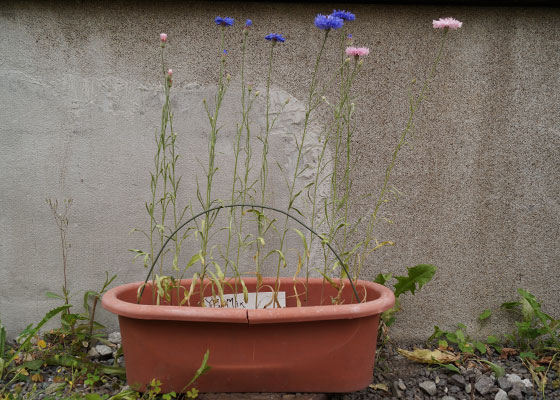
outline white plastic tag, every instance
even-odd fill
[[[237,308],[252,309],[275,308],[286,308],[286,292],[277,292],[277,303],[272,302],[273,294],[272,292],[259,292],[257,298],[257,293],[248,293],[248,301],[245,303],[243,293],[236,294],[227,294],[222,297],[226,305],[221,306],[219,297],[204,297],[205,306],[212,308]]]

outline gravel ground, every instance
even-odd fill
[[[424,400],[432,399],[455,400],[491,399],[496,400],[528,400],[543,399],[560,400],[560,364],[556,363],[556,367],[549,369],[547,375],[548,382],[543,397],[532,378],[530,373],[517,356],[511,355],[505,359],[500,359],[499,354],[494,352],[484,358],[504,368],[506,375],[497,379],[489,367],[475,358],[464,361],[460,367],[460,373],[450,371],[442,367],[435,367],[413,362],[398,353],[396,345],[389,344],[380,350],[371,387],[358,392],[334,394],[291,393],[227,394],[199,394],[201,400],[236,400],[240,399],[263,400],[329,400],[389,399]],[[42,368],[40,372],[43,382],[36,383],[35,399],[58,399],[71,398],[75,393],[79,398],[92,391],[83,383],[83,379],[78,379],[70,391],[68,381],[61,380],[62,376],[70,377],[72,373],[71,368],[48,366]],[[127,387],[126,382],[115,377],[107,377],[95,387],[95,393],[113,395]],[[34,382],[19,382],[6,387],[6,382],[0,381],[0,391],[28,393],[33,389]],[[104,358],[95,354],[91,357],[106,365],[114,365],[114,354],[107,354]],[[401,344],[401,348],[412,350],[414,346]],[[124,366],[124,360],[121,356],[117,361],[120,366]]]
[[[518,356],[510,356],[505,360],[499,358],[499,354],[495,352],[487,355],[485,359],[501,366],[505,369],[505,376],[496,379],[488,366],[475,360],[467,361],[460,369],[460,374],[441,367],[435,367],[410,361],[396,351],[397,346],[390,345],[381,349],[375,371],[372,384],[386,384],[388,391],[369,388],[358,392],[335,395],[331,395],[327,398],[335,400],[383,399],[429,400],[433,399],[452,400],[495,399],[495,400],[520,399],[532,400],[537,399],[560,399],[560,387],[552,385],[560,385],[560,378],[558,369],[550,368],[547,377],[549,383],[546,388],[544,397],[539,393],[536,384],[532,380],[531,375]],[[411,350],[416,346],[402,346],[402,348]],[[417,347],[426,347],[419,344]]]

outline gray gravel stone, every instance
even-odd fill
[[[512,383],[507,377],[503,376],[499,378],[498,379],[498,384],[500,388],[507,392],[513,387],[513,384]]]
[[[408,388],[407,387],[405,384],[402,380],[403,379],[400,379],[397,381],[397,385],[400,390],[404,391]]]
[[[92,357],[93,358],[98,358],[100,355],[97,350],[93,347],[88,351],[88,356]]]
[[[469,383],[468,382],[465,386],[465,392],[468,394],[470,394],[472,390],[472,385]]]
[[[506,374],[506,378],[513,384],[515,382],[519,382],[521,381],[521,377],[515,374]]]
[[[113,350],[109,346],[105,345],[97,345],[96,347],[95,345],[95,350],[98,352],[101,357],[112,356],[112,354]]]
[[[504,390],[500,389],[499,389],[494,398],[494,400],[509,400],[508,394]]]
[[[509,399],[514,400],[523,400],[523,394],[519,388],[514,388],[508,392],[508,395]]]
[[[419,384],[420,388],[424,390],[425,392],[431,396],[435,396],[437,392],[437,388],[435,383],[432,381],[425,381]]]
[[[464,386],[466,382],[464,377],[463,376],[458,374],[455,374],[451,376],[451,381],[453,381],[457,383],[463,387]]]
[[[533,384],[531,380],[529,379],[524,379],[521,381],[527,389],[531,389],[533,388]]]
[[[512,384],[513,388],[512,390],[516,389],[522,392],[523,393],[527,393],[527,388],[523,382],[521,381],[517,381]]]
[[[477,381],[475,385],[475,389],[481,394],[484,395],[490,392],[490,391],[494,386],[494,378],[490,376],[486,375],[482,375]]]
[[[399,398],[403,398],[404,396],[403,390],[400,389],[398,381],[394,381],[392,385],[392,389],[394,397]]]
[[[444,396],[440,399],[443,400],[456,400],[456,398],[452,396]]]
[[[454,385],[449,385],[448,388],[449,392],[453,393],[457,393],[461,391],[462,390],[458,387]]]
[[[108,341],[109,341],[114,344],[122,344],[121,333],[117,331],[118,332],[113,332],[108,335]]]

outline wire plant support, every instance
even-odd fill
[[[143,284],[138,297],[137,303],[139,303],[149,279],[158,260],[167,245],[180,230],[187,225],[201,216],[208,214],[214,211],[219,211],[223,209],[241,207],[246,207],[256,209],[264,209],[274,211],[285,215],[305,228],[314,235],[320,238],[323,238],[319,234],[300,220],[283,210],[269,206],[250,204],[231,204],[227,205],[221,205],[200,212],[189,219],[178,227],[166,240],[154,259]],[[344,271],[350,284],[355,297],[358,303],[361,303],[360,298],[346,266],[342,259],[334,249],[329,242],[325,241],[325,244],[337,259]]]

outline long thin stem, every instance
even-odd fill
[[[372,235],[375,224],[377,220],[379,210],[381,206],[385,201],[385,196],[388,189],[388,185],[399,151],[406,142],[413,125],[413,119],[422,102],[424,99],[429,87],[429,84],[434,76],[443,51],[448,29],[443,32],[441,43],[431,69],[425,81],[419,94],[414,101],[411,101],[409,116],[406,124],[401,134],[398,142],[393,152],[391,160],[385,171],[385,176],[380,193],[371,216],[366,232],[364,244],[362,252],[361,262],[363,262],[365,257],[368,253],[369,249],[369,245],[373,239]]]

